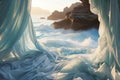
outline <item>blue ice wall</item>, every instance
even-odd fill
[[[52,55],[48,53],[44,50],[43,46],[38,43],[35,37],[34,33],[31,19],[30,14],[29,15],[30,11],[31,0],[0,0],[0,80],[41,80],[39,79],[46,80],[53,80],[53,78],[56,80],[56,79],[61,80],[71,80],[77,77],[80,79],[87,80],[119,80],[120,74],[119,76],[120,66],[120,42],[119,44],[120,36],[120,27],[119,29],[120,21],[120,1],[118,0],[90,0],[91,8],[91,10],[99,16],[100,26],[99,32],[100,36],[99,41],[99,45],[95,53],[88,56],[87,55],[83,55],[79,57],[75,57],[72,61],[69,57],[68,59],[64,58],[64,59],[60,57],[59,60],[54,59],[55,56]],[[54,76],[53,72],[58,73],[56,72],[60,73],[60,75],[56,75]],[[14,58],[16,58],[16,60],[10,61]]]
[[[120,19],[120,0],[90,0],[91,7],[91,11],[92,11],[97,14],[98,14],[100,23],[100,27],[99,32],[100,36],[99,41],[99,46],[97,50],[97,53],[101,56],[97,57],[98,59],[98,63],[101,60],[106,63],[108,67],[109,65],[112,74],[113,80],[119,80],[118,77],[118,76],[120,69],[120,42],[119,44],[120,38],[120,21],[119,23]]]
[[[34,34],[33,27],[30,15],[29,13],[30,13],[31,4],[31,0],[22,0],[24,1],[18,0],[0,0],[0,60],[2,60],[9,59],[7,58],[9,54],[9,58],[12,57],[19,57],[26,54],[27,53],[29,52],[27,51],[34,50],[38,50],[36,51],[40,50],[40,45],[38,44]]]
[[[54,69],[54,63],[51,62],[52,57],[45,51],[37,41],[33,30],[33,25],[31,19],[30,12],[31,4],[31,0],[0,0],[0,80],[36,80],[43,79],[48,80],[48,76]],[[49,59],[48,57],[49,55]]]

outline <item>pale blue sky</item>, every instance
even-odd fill
[[[73,3],[78,2],[80,2],[80,0],[32,0],[32,6],[37,7],[38,7],[51,11],[51,12],[55,10],[59,10],[62,11],[64,7],[69,6]]]

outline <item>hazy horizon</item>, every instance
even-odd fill
[[[62,10],[66,7],[68,7],[72,4],[76,2],[80,2],[80,0],[51,0],[53,1],[47,0],[35,0],[33,1],[32,2],[32,9],[34,7],[38,7],[44,10],[48,10],[50,13],[56,10],[60,11],[64,11]]]
[[[51,14],[49,10],[46,10],[39,7],[32,7],[31,12],[32,15],[50,15]]]

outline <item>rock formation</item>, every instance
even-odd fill
[[[65,7],[63,11],[62,12],[55,10],[48,18],[48,20],[53,20],[64,19],[64,18],[66,14],[67,13],[73,10],[75,6],[76,7],[81,3],[78,2],[73,4],[68,8],[69,7]]]
[[[72,10],[66,13],[64,20],[58,22],[54,22],[53,25],[55,28],[62,28],[67,29],[82,30],[86,30],[91,28],[95,28],[98,29],[99,27],[99,23],[97,15],[96,15],[92,13],[91,13],[90,9],[90,5],[88,1],[89,0],[81,0],[82,2],[82,4],[80,4]]]

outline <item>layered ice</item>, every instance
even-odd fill
[[[2,16],[0,19],[0,80],[119,80],[120,74],[119,76],[120,64],[120,55],[119,50],[120,46],[119,42],[120,38],[119,34],[120,8],[120,1],[118,0],[90,0],[91,7],[91,11],[92,11],[97,14],[98,14],[100,23],[99,35],[98,35],[96,30],[92,29],[87,31],[79,31],[75,32],[72,30],[66,30],[68,31],[61,29],[55,30],[54,28],[49,25],[52,21],[48,22],[44,21],[33,21],[34,25],[34,31],[33,29],[33,25],[31,20],[30,11],[31,0],[22,0],[24,1],[18,0],[13,0],[9,1],[5,0],[1,0],[0,3],[0,16]],[[100,34],[99,43],[97,43],[97,40]]]
[[[106,67],[104,71],[103,72],[107,71],[106,72],[106,77],[109,77],[109,79],[111,74],[113,76],[111,76],[112,78],[110,79],[115,80],[119,80],[119,75],[120,63],[119,56],[120,58],[119,46],[120,46],[119,42],[120,38],[119,33],[119,28],[120,22],[119,24],[120,16],[120,1],[118,0],[98,0],[100,1],[94,0],[90,0],[91,8],[91,9],[94,13],[98,14],[100,23],[99,35],[100,33],[99,44],[97,51],[96,49],[97,54],[101,55],[98,58],[96,55],[96,62],[100,62],[101,59],[103,63],[102,65],[101,63],[101,66]],[[99,69],[97,70],[101,72],[101,69]],[[107,70],[109,67],[109,71]]]

